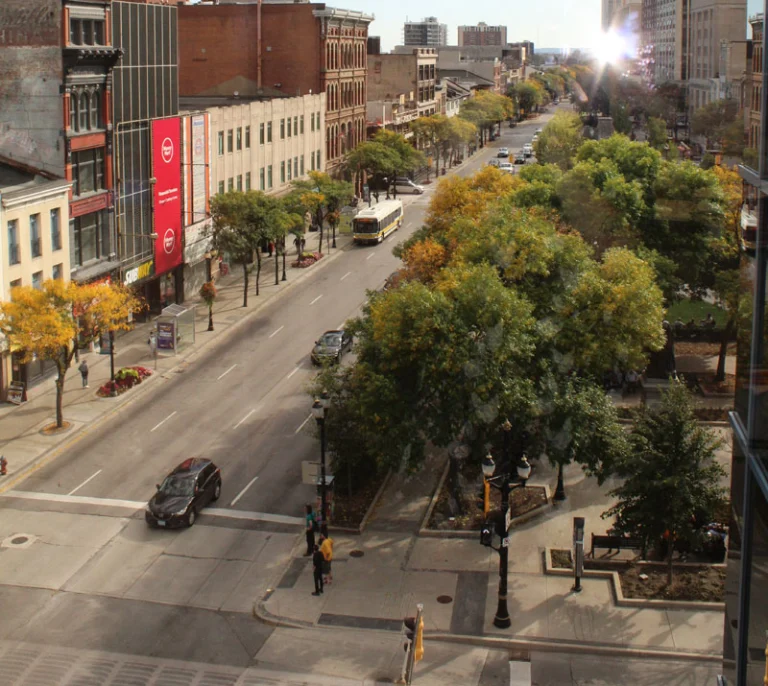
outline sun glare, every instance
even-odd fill
[[[612,32],[602,33],[597,40],[593,49],[593,53],[596,59],[602,64],[615,64],[624,56],[626,47],[621,36]]]

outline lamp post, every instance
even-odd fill
[[[110,363],[110,367],[111,379],[113,382],[115,379],[115,361],[114,338],[114,332],[111,328],[109,331]]]
[[[316,398],[312,406],[312,413],[320,430],[321,448],[321,481],[320,485],[321,491],[321,531],[327,536],[327,522],[326,515],[327,511],[326,502],[326,448],[325,417],[330,405],[330,398],[327,392],[323,391],[320,398]]]
[[[208,251],[204,254],[204,258],[206,261],[206,281],[211,282],[212,280],[212,254]]]
[[[503,465],[496,465],[489,452],[482,462],[482,469],[484,477],[490,484],[501,491],[501,516],[498,520],[498,532],[502,541],[498,550],[500,558],[498,602],[497,611],[493,621],[494,626],[501,628],[509,628],[511,624],[507,603],[508,550],[509,542],[508,534],[511,517],[509,509],[509,495],[512,488],[524,487],[531,472],[531,467],[525,455],[521,454],[520,459],[516,467],[516,475],[519,482],[513,486],[509,484],[512,477],[510,452],[511,442],[511,425],[507,419],[502,426],[504,431],[503,452]]]
[[[287,281],[286,268],[286,255],[287,249],[286,242],[286,238],[287,237],[283,236],[282,241],[282,276],[281,281]]]

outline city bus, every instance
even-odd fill
[[[403,203],[398,200],[385,200],[371,207],[361,210],[355,217],[353,221],[353,237],[355,243],[380,243],[392,232],[399,228],[403,220]]]

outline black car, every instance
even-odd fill
[[[219,499],[221,492],[222,482],[220,469],[210,460],[202,458],[188,458],[172,471],[157,488],[157,492],[150,500],[145,510],[145,520],[151,526],[171,528],[181,526],[192,527],[200,510],[211,502]]]
[[[522,153],[517,153],[514,160],[514,164],[517,165],[521,165],[526,164],[526,159]]]
[[[344,352],[350,350],[352,346],[352,336],[343,330],[326,331],[316,342],[311,354],[311,360],[313,364],[318,365],[324,362],[340,362]]]

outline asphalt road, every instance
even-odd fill
[[[301,461],[320,459],[307,389],[315,373],[308,357],[314,341],[323,331],[340,327],[346,320],[359,314],[368,289],[378,289],[399,264],[391,249],[420,226],[435,184],[424,195],[414,198],[406,208],[404,226],[380,246],[354,246],[314,275],[272,302],[219,348],[196,359],[181,373],[152,392],[143,403],[133,404],[110,422],[99,427],[18,487],[22,490],[136,501],[147,500],[162,477],[185,457],[196,455],[212,458],[222,469],[224,487],[218,505],[245,511],[300,516],[303,504],[312,498],[313,487],[301,484]],[[549,117],[545,117],[512,129],[503,125],[500,139],[491,144],[457,173],[467,176],[494,157],[498,147],[506,146],[515,153]]]

